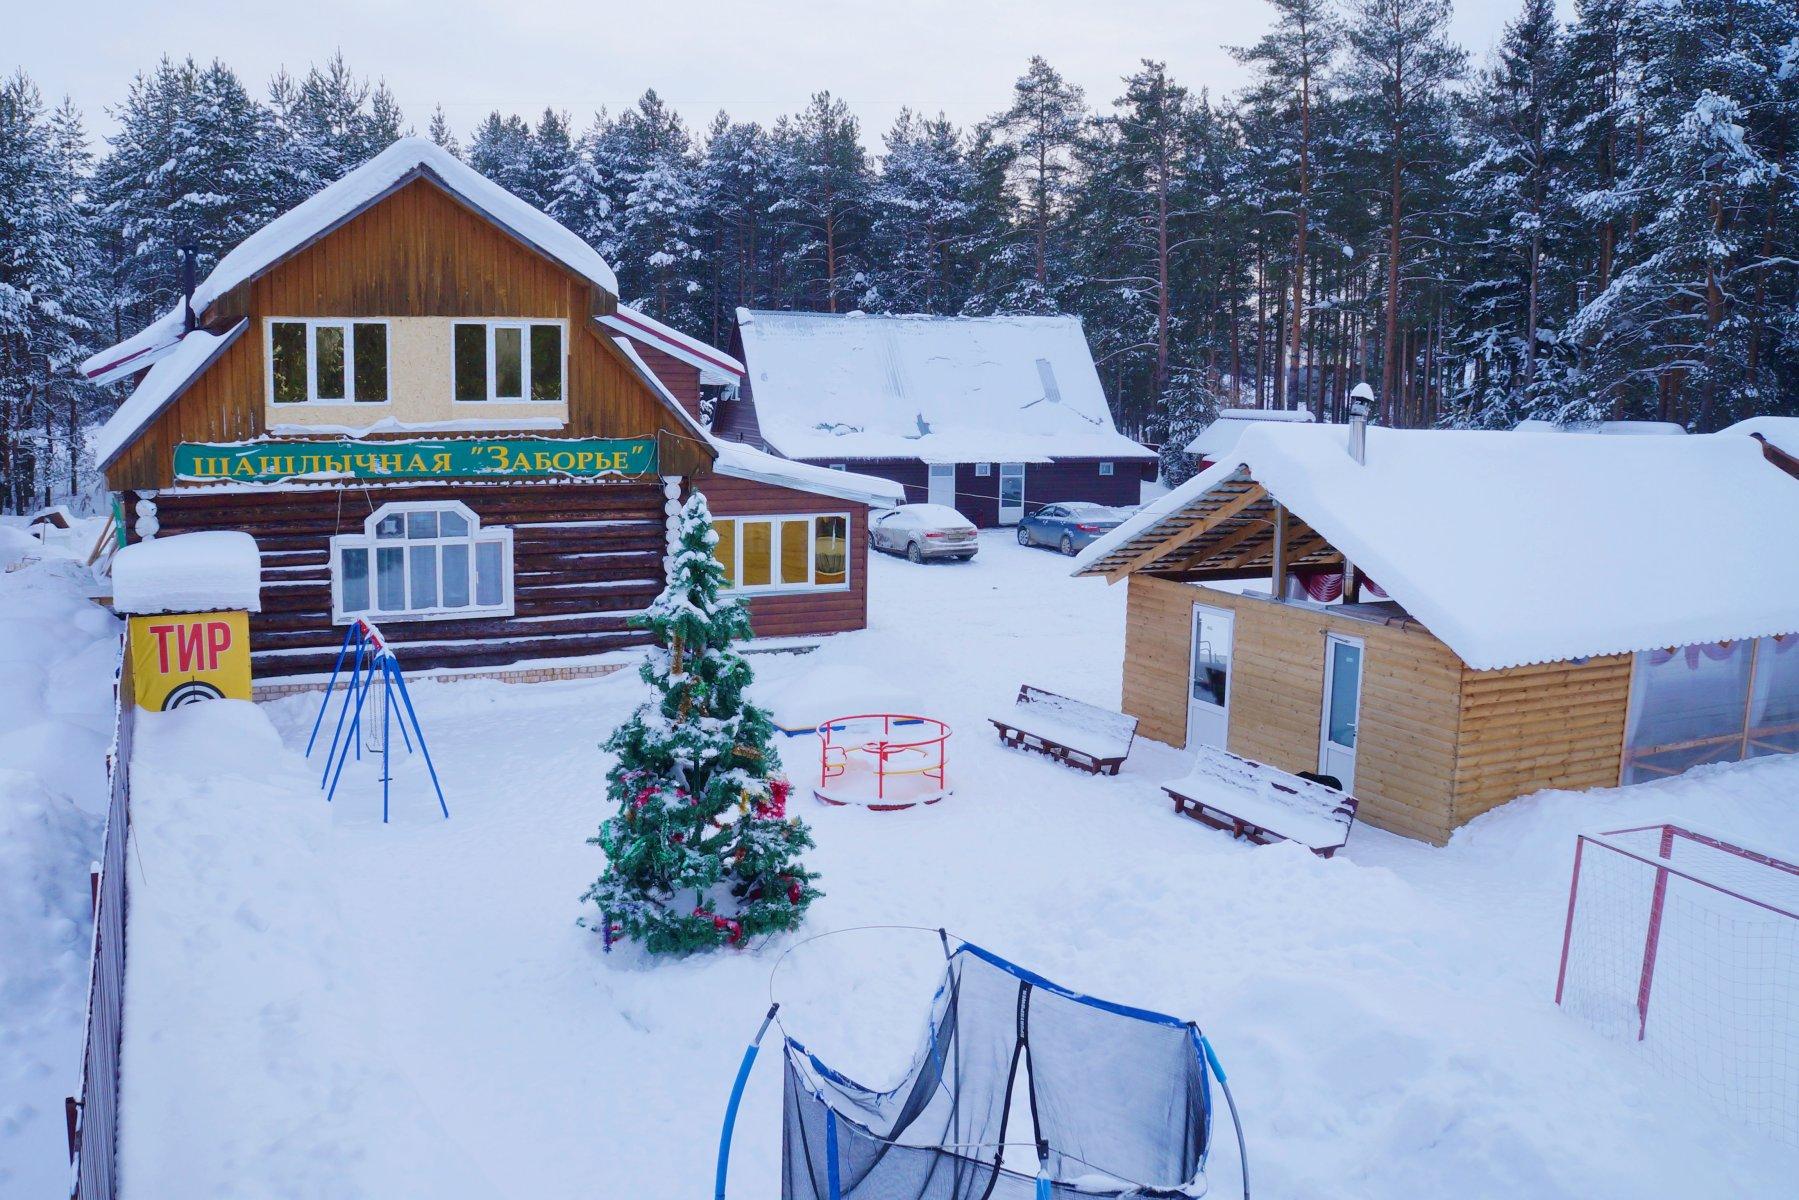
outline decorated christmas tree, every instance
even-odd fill
[[[618,807],[590,841],[605,850],[608,867],[583,896],[600,908],[599,929],[609,941],[622,936],[641,942],[652,953],[682,953],[741,943],[756,936],[797,928],[809,903],[820,894],[797,855],[814,844],[805,824],[785,812],[791,790],[772,742],[773,719],[747,699],[752,670],[732,644],[751,635],[748,614],[736,600],[723,597],[724,571],[712,552],[717,540],[704,497],[696,494],[682,509],[668,586],[637,622],[658,637],[640,675],[660,693],[614,732],[605,745],[618,757],[608,776],[608,796]]]

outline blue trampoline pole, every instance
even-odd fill
[[[1224,1093],[1233,1123],[1238,1143],[1243,1199],[1250,1200],[1250,1186],[1245,1141],[1237,1109],[1223,1069],[1208,1039],[1201,1034],[1199,1040],[1206,1060]]]
[[[771,1005],[755,1036],[746,1049],[738,1070],[728,1104],[721,1136],[717,1160],[715,1188],[715,1200],[725,1200],[729,1157],[735,1121],[742,1096],[762,1039],[776,1016],[779,1006],[778,1002]],[[609,921],[609,915],[602,918]]]

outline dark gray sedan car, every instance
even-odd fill
[[[1123,522],[1128,515],[1127,511],[1088,502],[1064,502],[1046,505],[1021,520],[1017,528],[1017,539],[1020,545],[1052,547],[1067,555],[1077,554],[1100,536]]]

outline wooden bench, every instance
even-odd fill
[[[1138,723],[1138,719],[1023,684],[1008,716],[989,718],[1006,746],[1041,752],[1067,765],[1095,773],[1117,775],[1133,744]]]
[[[1259,844],[1290,840],[1303,845],[1327,859],[1346,843],[1359,805],[1355,798],[1330,785],[1328,777],[1294,774],[1208,746],[1197,749],[1192,771],[1187,776],[1161,785],[1178,813]]]

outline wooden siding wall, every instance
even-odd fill
[[[677,399],[685,410],[698,422],[701,418],[701,395],[700,372],[698,368],[650,345],[634,340],[632,344],[651,371]]]
[[[250,616],[253,669],[258,679],[329,671],[345,627],[331,622],[329,540],[333,533],[360,533],[370,512],[387,502],[411,500],[459,500],[477,513],[483,526],[508,526],[513,530],[515,615],[511,617],[383,622],[383,630],[400,650],[406,669],[503,665],[535,658],[577,657],[647,643],[647,634],[627,627],[627,617],[644,609],[662,588],[665,529],[661,486],[604,482],[596,483],[443,484],[312,487],[262,492],[194,488],[160,493],[155,500],[162,535],[205,529],[236,529],[256,537],[262,555],[262,612]]]
[[[754,631],[757,637],[785,637],[829,634],[865,628],[867,624],[868,553],[867,506],[848,501],[748,480],[712,475],[697,483],[715,517],[796,514],[848,513],[850,517],[848,556],[849,588],[841,590],[746,597]]]
[[[1460,735],[1454,813],[1458,825],[1518,796],[1546,788],[1578,789],[1615,786],[1619,783],[1633,657],[1615,654],[1578,664],[1567,662],[1534,665],[1495,671],[1464,671],[1461,689]]]
[[[591,317],[616,302],[585,280],[527,247],[426,179],[417,179],[252,281],[218,299],[201,317],[211,327],[250,317],[250,327],[106,472],[113,490],[169,487],[175,444],[186,441],[233,441],[254,438],[265,433],[266,376],[264,318],[272,316],[554,317],[569,321],[569,437],[630,437],[682,430],[679,420],[639,377]],[[663,438],[663,472],[688,475],[711,459],[686,439]],[[450,363],[444,363],[443,388],[451,387]]]
[[[1440,642],[1420,627],[1385,625],[1137,574],[1130,579],[1124,695],[1126,711],[1142,718],[1144,734],[1184,747],[1192,609],[1198,603],[1236,612],[1227,750],[1291,771],[1317,770],[1326,632],[1360,638],[1365,645],[1355,788],[1362,819],[1384,829],[1442,844],[1453,828],[1462,663]]]

